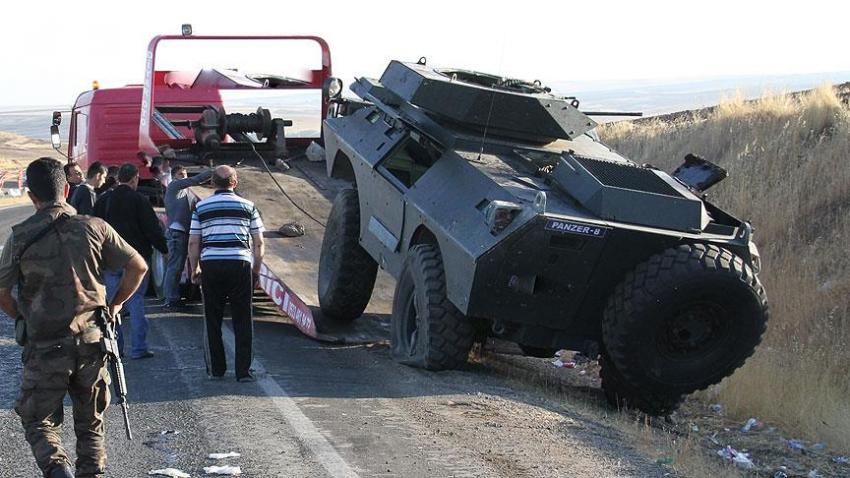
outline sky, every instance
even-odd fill
[[[36,105],[68,105],[96,79],[102,88],[142,82],[147,43],[156,34],[179,34],[181,23],[192,23],[195,34],[312,34],[324,37],[330,44],[335,74],[349,84],[354,76],[378,77],[391,59],[414,61],[425,55],[430,65],[481,70],[505,76],[540,79],[545,83],[608,84],[644,79],[695,79],[742,75],[774,75],[850,71],[850,55],[846,55],[848,6],[818,0],[776,1],[717,0],[710,2],[657,1],[596,1],[472,2],[433,0],[415,2],[352,0],[245,2],[209,0],[205,2],[147,0],[132,3],[124,1],[30,1],[5,1],[0,26],[0,107]]]

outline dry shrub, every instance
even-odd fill
[[[707,113],[697,113],[670,121],[652,119],[631,123],[617,123],[599,128],[603,140],[639,163],[649,163],[670,171],[691,151],[721,165],[729,171],[730,177],[710,191],[710,199],[756,226],[755,241],[762,252],[764,266],[760,276],[767,290],[771,308],[771,319],[763,345],[741,370],[707,393],[710,399],[720,400],[741,417],[754,416],[781,424],[800,436],[823,440],[845,451],[850,450],[850,386],[846,373],[850,366],[850,257],[846,246],[850,233],[850,113],[828,84],[803,94],[766,94],[761,100],[747,101],[740,95],[727,99]]]

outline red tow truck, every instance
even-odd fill
[[[148,195],[154,204],[161,204],[163,187],[147,166],[160,164],[163,158],[197,169],[217,164],[239,164],[240,192],[256,203],[269,229],[291,222],[304,224],[306,233],[298,238],[286,238],[272,232],[266,235],[267,252],[262,269],[260,286],[281,312],[288,316],[301,331],[312,337],[336,340],[370,336],[370,321],[361,321],[344,330],[323,328],[316,304],[317,267],[324,221],[335,193],[348,183],[328,177],[324,162],[306,161],[305,150],[312,143],[321,144],[321,123],[341,93],[342,83],[332,76],[331,57],[327,43],[318,36],[195,36],[185,24],[182,35],[155,36],[148,45],[144,83],[114,88],[94,88],[79,95],[71,111],[67,158],[80,164],[83,169],[96,160],[107,166],[135,163],[141,171],[140,191]],[[377,287],[374,304],[367,314],[382,314],[390,310],[392,288],[384,276]],[[160,293],[163,278],[165,258],[154,252],[151,282]],[[61,113],[55,112],[51,131],[54,147],[59,149]],[[210,193],[203,188],[191,189],[196,199]],[[280,173],[273,166],[283,162],[292,169]],[[189,63],[189,68],[172,66]],[[244,60],[248,67],[236,66]],[[174,52],[182,49],[183,58]],[[291,63],[281,70],[281,63]]]

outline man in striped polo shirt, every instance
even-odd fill
[[[192,215],[188,250],[193,283],[200,282],[203,293],[205,320],[205,357],[207,372],[211,379],[222,378],[226,370],[226,362],[221,330],[225,304],[230,302],[235,341],[235,369],[237,381],[255,381],[250,372],[252,357],[253,326],[252,321],[252,293],[264,253],[263,233],[264,227],[257,209],[253,203],[236,195],[234,191],[238,183],[236,171],[230,166],[219,166],[215,170],[211,181],[217,190],[213,195],[199,202]]]

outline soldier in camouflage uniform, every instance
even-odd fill
[[[24,368],[20,394],[15,409],[21,418],[27,440],[45,478],[74,478],[69,458],[61,443],[60,434],[63,417],[63,398],[68,392],[73,404],[74,429],[77,439],[76,477],[105,477],[105,442],[104,413],[109,403],[109,378],[105,364],[105,356],[100,347],[101,332],[95,320],[106,305],[103,269],[124,270],[123,280],[113,301],[107,308],[107,317],[113,317],[140,283],[147,269],[145,262],[108,224],[97,218],[74,215],[76,211],[64,201],[69,189],[60,161],[49,158],[40,158],[29,165],[26,171],[30,197],[37,210],[35,214],[13,228],[0,257],[0,308],[10,316],[22,318],[26,328],[26,341],[22,357]],[[11,293],[16,286],[17,298]]]

